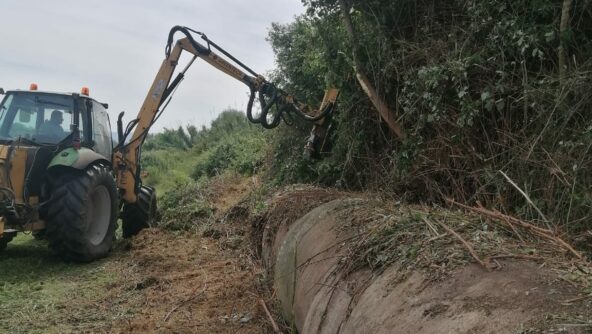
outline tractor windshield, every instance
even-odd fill
[[[6,141],[11,140],[25,139],[40,144],[57,144],[71,133],[71,126],[73,123],[73,114],[74,100],[72,96],[58,94],[23,92],[9,92],[5,97],[0,105],[0,140]]]

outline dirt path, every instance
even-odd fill
[[[124,255],[116,262],[110,264],[108,270],[119,271],[119,276],[126,279],[117,283],[100,305],[105,313],[114,307],[127,309],[130,315],[119,320],[103,329],[115,332],[129,332],[226,333],[230,332],[249,333],[262,333],[266,323],[262,322],[257,304],[259,293],[257,283],[257,267],[236,243],[228,242],[233,236],[217,239],[187,235],[175,235],[170,232],[153,229],[145,231],[132,241]]]
[[[253,261],[247,239],[248,224],[237,217],[234,221],[218,224],[199,233],[148,229],[129,241],[119,241],[116,249],[109,258],[86,265],[63,264],[46,250],[44,243],[22,236],[0,256],[0,265],[5,279],[0,285],[0,332],[57,332],[174,333],[264,333],[269,331],[268,323],[258,303],[263,296],[260,267]],[[243,179],[219,185],[214,204],[217,218],[221,218],[224,211],[239,202],[252,186],[251,179]],[[14,271],[4,270],[13,266]]]
[[[246,239],[248,224],[239,219],[225,224],[217,224],[199,233],[177,233],[155,229],[146,230],[125,245],[120,263],[114,264],[113,270],[121,271],[118,276],[132,279],[115,286],[102,305],[108,310],[114,304],[127,304],[133,315],[105,328],[110,331],[123,332],[230,333],[263,333],[267,326],[258,305],[260,294],[259,276],[261,272],[251,256],[250,247]],[[216,192],[212,197],[218,221],[224,217],[226,211],[238,203],[246,194],[251,187],[250,179],[239,179],[234,182],[227,182],[216,185]]]

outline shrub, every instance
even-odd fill
[[[266,140],[262,129],[250,123],[242,112],[231,110],[225,110],[212,123],[210,127],[198,130],[193,126],[188,126],[185,131],[181,126],[176,130],[169,130],[150,136],[143,147],[142,158],[142,167],[148,174],[145,179],[145,183],[156,186],[163,192],[186,184],[204,177],[210,177],[221,173],[226,170],[233,170],[245,175],[251,175],[258,170],[264,160]]]
[[[349,188],[383,190],[412,201],[441,201],[445,197],[453,197],[466,202],[478,202],[533,219],[541,219],[520,193],[499,171],[505,172],[551,220],[576,234],[591,227],[586,223],[592,215],[591,175],[592,161],[588,152],[591,146],[592,100],[589,93],[592,89],[592,13],[585,2],[573,2],[569,29],[561,35],[558,24],[562,14],[561,2],[549,0],[497,0],[487,1],[465,0],[445,1],[375,0],[369,1],[353,0],[352,19],[361,45],[356,49],[367,75],[394,111],[407,133],[407,139],[402,142],[396,141],[381,122],[356,80],[351,60],[352,46],[343,28],[336,0],[304,0],[309,12],[288,25],[273,25],[269,38],[276,53],[279,71],[275,73],[276,79],[297,96],[318,98],[322,87],[333,85],[342,89],[332,134],[333,152],[320,163],[310,164],[285,146],[306,137],[306,130],[287,131],[281,139],[273,141],[274,168],[279,183],[306,182],[341,184]],[[568,56],[565,77],[559,77],[558,50],[560,42]]]

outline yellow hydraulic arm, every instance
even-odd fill
[[[242,82],[249,87],[251,93],[247,107],[247,117],[251,122],[260,124],[266,128],[276,127],[284,117],[284,113],[293,113],[307,120],[315,123],[312,136],[314,137],[318,126],[320,134],[325,123],[325,118],[332,110],[338,95],[338,90],[334,89],[327,90],[323,101],[319,110],[313,110],[264,79],[261,75],[257,74],[210,40],[203,34],[185,27],[175,26],[170,30],[166,51],[166,56],[145,99],[136,119],[129,123],[124,132],[121,121],[123,113],[119,115],[118,124],[119,143],[114,150],[113,157],[114,170],[116,174],[117,185],[121,192],[123,200],[127,203],[136,203],[140,182],[140,164],[141,148],[150,128],[166,107],[174,90],[182,80],[186,71],[198,57],[205,61],[217,69]],[[187,66],[171,81],[181,55],[183,51],[189,52],[193,57]],[[261,111],[257,118],[252,115],[253,102],[257,93],[261,107]],[[244,71],[215,53],[210,48],[214,48],[246,71]],[[207,43],[207,47],[199,43],[193,38],[192,33],[199,34]],[[178,32],[183,33],[185,37],[176,41],[172,48],[174,34]],[[125,140],[133,129],[133,134],[129,140]]]

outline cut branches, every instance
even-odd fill
[[[550,230],[549,222],[546,217],[542,212],[535,204],[531,199],[529,195],[516,184],[507,174],[500,170],[499,169],[499,173],[501,173],[504,177],[525,199],[536,211],[545,223],[549,229]]]
[[[514,217],[507,215],[495,210],[489,210],[482,207],[472,207],[455,201],[449,198],[445,198],[446,201],[452,204],[494,219],[496,221],[506,222],[508,224],[516,225],[531,231],[535,234],[558,244],[567,250],[578,259],[583,260],[583,256],[564,240],[555,235],[554,231],[538,227]]]
[[[273,318],[264,300],[263,299],[259,299],[259,303],[263,309],[265,313],[268,318],[273,329],[275,334],[280,334],[282,333],[279,327]]]
[[[485,270],[489,271],[491,270],[490,266],[479,257],[470,243],[468,242],[463,238],[459,234],[443,223],[438,221],[438,224],[443,228],[450,234],[462,242],[462,243],[471,255]]]

